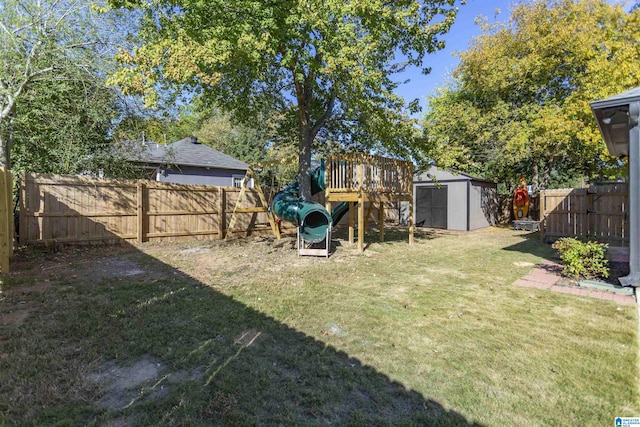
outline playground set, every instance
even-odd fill
[[[249,169],[229,226],[232,230],[236,214],[244,213],[269,212],[269,220],[275,236],[281,238],[277,219],[294,224],[297,229],[297,246],[299,255],[329,256],[330,250],[332,229],[348,212],[349,224],[349,243],[354,244],[357,217],[358,250],[364,252],[365,221],[374,205],[378,206],[380,241],[384,241],[384,204],[404,201],[409,202],[409,244],[413,244],[414,231],[413,222],[413,166],[411,162],[360,153],[327,157],[311,174],[311,186],[312,194],[324,192],[325,205],[312,201],[302,200],[299,196],[299,184],[296,180],[274,196],[272,203],[268,204],[256,179],[253,167]],[[244,190],[252,178],[259,193],[262,206],[241,208]]]

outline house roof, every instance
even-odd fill
[[[637,87],[618,94],[608,98],[591,102],[590,104],[593,109],[601,109],[615,107],[619,106],[622,104],[628,104],[636,101],[640,101],[640,87]]]
[[[602,136],[610,154],[614,156],[629,156],[630,152],[630,127],[631,123],[637,123],[639,112],[638,104],[640,101],[640,86],[618,94],[606,99],[590,102],[592,112],[596,119]]]
[[[238,170],[244,171],[248,169],[248,164],[218,151],[208,146],[198,142],[195,138],[185,138],[169,144],[164,145],[151,141],[128,141],[125,145],[124,154],[127,160],[143,163],[152,164],[170,164],[180,166],[189,166],[219,169]]]

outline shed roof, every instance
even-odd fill
[[[434,177],[438,182],[455,181],[474,181],[495,184],[494,182],[486,179],[461,172],[446,169],[442,169],[432,165],[429,169],[420,174],[416,174],[414,178],[414,182],[432,181]]]
[[[191,138],[185,138],[169,144],[164,145],[151,141],[128,141],[125,145],[124,153],[126,158],[131,161],[150,164],[172,164],[180,166],[187,166],[244,171],[248,169],[248,164],[218,151]]]

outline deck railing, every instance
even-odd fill
[[[413,166],[411,162],[387,158],[381,156],[362,154],[358,153],[329,157],[325,161],[325,169],[326,185],[330,192],[371,192],[393,194],[412,194]]]

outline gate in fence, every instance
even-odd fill
[[[629,247],[628,189],[628,185],[624,183],[608,183],[604,184],[592,185],[587,188],[546,190],[540,192],[540,211],[543,237],[546,242],[551,242],[561,237],[582,237],[618,247]]]

